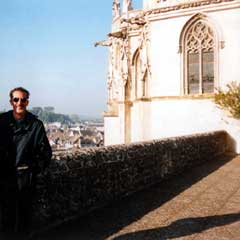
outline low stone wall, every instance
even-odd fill
[[[98,208],[107,204],[115,199],[128,195],[145,188],[163,179],[203,162],[213,160],[216,156],[224,154],[228,149],[228,136],[226,132],[222,131],[217,132],[151,141],[126,145],[119,145],[97,148],[84,149],[74,154],[56,155],[51,163],[50,168],[42,175],[38,179],[38,187],[36,197],[34,203],[34,221],[35,228],[40,229],[58,224],[62,222],[87,213],[93,209]]]

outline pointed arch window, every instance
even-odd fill
[[[140,98],[144,96],[145,92],[144,80],[141,75],[142,75],[142,65],[141,63],[140,52],[138,52],[135,59],[135,74],[136,90],[136,98]]]
[[[133,57],[132,65],[133,67],[133,76],[135,91],[135,98],[139,99],[147,96],[147,79],[148,77],[147,70],[143,63],[141,56],[141,51],[138,49],[137,49]]]
[[[184,45],[185,71],[185,94],[197,94],[210,93],[214,92],[214,84],[215,78],[214,74],[215,50],[215,42],[214,33],[210,26],[209,27],[205,20],[199,19],[192,24],[187,31],[185,37]]]

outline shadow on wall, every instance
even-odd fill
[[[231,135],[227,134],[227,147],[228,145],[227,150],[229,152],[236,153],[237,151],[236,152],[237,148],[237,144],[233,137]]]
[[[231,214],[211,216],[204,217],[190,218],[181,219],[176,221],[165,227],[163,227],[147,230],[126,234],[115,238],[112,240],[140,240],[145,239],[146,233],[148,239],[159,239],[164,240],[182,237],[190,235],[195,233],[199,233],[208,229],[225,225],[240,221],[240,213],[234,213],[236,214]]]

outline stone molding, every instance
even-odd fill
[[[199,100],[214,99],[214,93],[210,93],[208,94],[198,94],[192,95],[174,96],[162,96],[146,97],[138,98],[133,100],[123,101],[117,101],[114,103],[121,104],[127,104],[131,105],[136,102],[150,102],[154,101],[171,100]]]
[[[107,111],[103,113],[103,117],[118,117],[119,115],[117,113],[113,112],[107,112]]]
[[[204,6],[213,4],[217,4],[230,2],[234,2],[236,0],[203,0],[201,1],[194,1],[186,3],[182,3],[171,6],[161,7],[162,8],[153,9],[149,10],[144,13],[145,16],[155,15],[160,13],[164,13],[172,11],[180,10],[184,9],[193,8],[201,6]]]

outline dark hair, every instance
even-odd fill
[[[29,91],[22,87],[19,87],[12,89],[9,94],[11,100],[13,97],[13,92],[18,91],[24,92],[26,95],[27,99],[28,99],[30,95]]]

